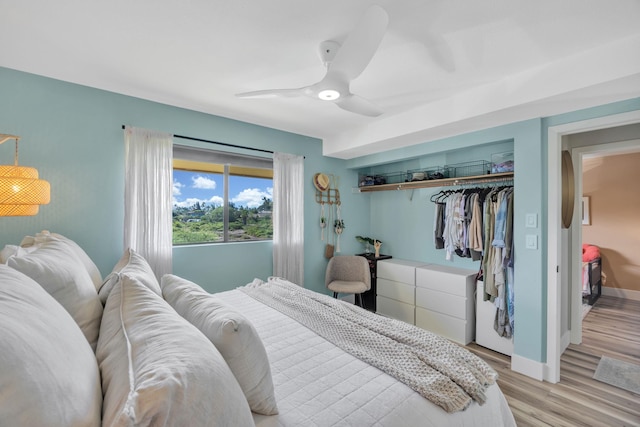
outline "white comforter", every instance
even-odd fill
[[[515,421],[504,396],[496,384],[487,389],[487,402],[481,406],[474,402],[465,411],[449,413],[425,399],[407,386],[381,371],[352,356],[285,315],[255,300],[239,291],[235,290],[216,294],[243,313],[255,326],[265,345],[270,362],[280,415],[273,416],[253,415],[257,426],[477,426],[515,426]]]

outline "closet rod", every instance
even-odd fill
[[[220,145],[237,148],[268,153],[273,154],[273,151],[256,148],[238,145],[209,140],[181,135],[173,134],[173,137],[190,140],[208,143]],[[127,127],[124,125],[122,125],[122,129],[125,129]]]

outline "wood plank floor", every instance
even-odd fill
[[[510,358],[472,343],[466,347],[489,362],[500,375],[498,383],[506,397],[519,427],[534,426],[640,426],[640,395],[605,384],[592,378],[600,358],[604,355],[640,365],[640,301],[601,296],[583,321],[583,342],[579,345],[570,345],[561,358],[561,381],[556,384],[538,381],[510,370]]]

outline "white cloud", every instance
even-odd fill
[[[177,196],[181,195],[181,188],[185,187],[183,186],[185,185],[175,180],[173,181],[173,185],[172,192],[173,196]]]
[[[222,206],[224,201],[222,197],[218,196],[214,196],[208,199],[192,198],[188,198],[183,201],[178,201],[174,196],[173,201],[173,206],[189,208],[198,202],[202,205],[203,203],[210,207],[212,205],[217,207]]]
[[[194,188],[201,189],[211,189],[209,190],[215,189],[217,185],[215,181],[215,180],[210,179],[199,175],[192,177],[193,186],[192,184],[193,189]]]
[[[249,208],[256,208],[263,204],[263,197],[267,197],[268,199],[272,199],[273,189],[268,187],[266,192],[259,189],[255,188],[253,189],[246,189],[242,191],[235,197],[231,198],[231,202],[237,205],[245,206]]]

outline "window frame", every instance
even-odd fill
[[[241,243],[269,241],[273,241],[273,233],[270,238],[245,240],[229,240],[229,216],[230,212],[229,183],[231,176],[240,176],[269,179],[273,180],[273,157],[256,156],[233,152],[222,151],[173,143],[172,171],[179,170],[196,173],[200,172],[210,174],[220,174],[223,179],[223,239],[216,241],[181,243],[173,243],[173,225],[172,229],[172,246],[178,246],[212,244]],[[172,204],[172,212],[176,206]],[[273,195],[270,200],[273,202]],[[273,216],[271,220],[273,225]]]

